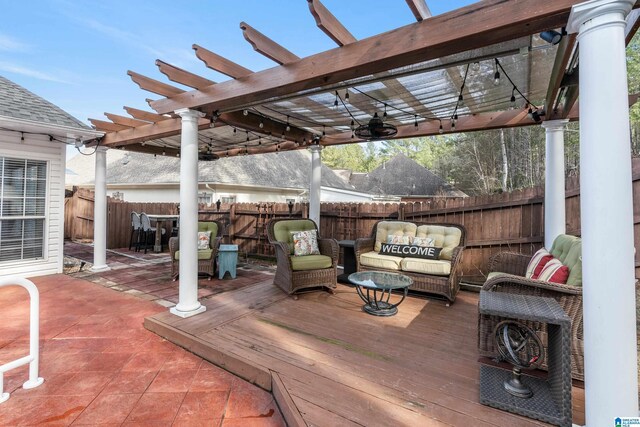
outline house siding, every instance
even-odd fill
[[[21,140],[22,133],[18,132],[0,130],[0,156],[47,161],[47,203],[45,213],[45,223],[44,254],[43,259],[18,261],[0,262],[0,277],[15,275],[22,277],[29,277],[60,273],[63,269],[64,220],[64,184],[66,156],[66,145],[56,142],[50,142],[48,136],[24,133],[24,141]]]

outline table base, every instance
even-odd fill
[[[363,305],[362,310],[369,314],[376,316],[381,316],[383,317],[396,315],[398,311],[397,305],[387,303],[383,301],[379,301],[377,305],[370,303]]]
[[[395,315],[398,311],[397,307],[404,301],[408,293],[408,287],[396,289],[402,292],[400,300],[395,303],[390,303],[389,301],[392,293],[390,289],[379,289],[369,288],[356,284],[357,293],[365,304],[361,309],[365,312],[372,315],[386,317]]]

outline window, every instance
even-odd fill
[[[222,204],[231,204],[235,203],[236,197],[234,196],[221,196],[220,199]]]
[[[0,157],[0,262],[20,260],[39,259],[44,258],[44,235],[47,177],[47,162],[41,161]]]
[[[212,199],[211,194],[206,192],[199,192],[198,195],[198,203],[201,204],[210,204]]]

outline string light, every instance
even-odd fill
[[[237,130],[234,126],[233,131],[233,133],[236,134]]]
[[[516,103],[515,92],[516,89],[515,84],[512,89],[512,92],[510,100],[513,109],[514,107],[515,109],[515,101]]]
[[[334,106],[335,107],[337,108],[339,104],[338,105],[338,100],[339,96],[338,91],[335,91],[336,99],[335,97]]]
[[[243,110],[243,115],[246,116],[248,116],[248,110],[246,109]]]
[[[451,127],[452,131],[454,131],[456,127],[456,123],[455,120],[452,120],[451,123]]]
[[[460,93],[458,99],[458,106],[460,107],[464,107],[464,100],[463,95],[464,94]]]
[[[417,120],[418,116],[416,115],[414,115],[414,127],[417,128],[418,128],[418,122]]]
[[[288,133],[290,130],[289,117],[287,114],[287,118],[286,127],[285,129]]]
[[[387,105],[385,102],[384,107],[383,120],[387,118]]]
[[[345,98],[344,96],[345,102],[347,102],[348,104],[349,100],[349,91],[347,88],[345,91]]]
[[[443,132],[443,127],[442,122],[443,121],[439,120],[439,133],[442,134]]]
[[[322,135],[323,137],[326,136],[325,126],[323,125]]]
[[[259,123],[259,128],[262,128],[260,129],[264,128],[264,124],[262,118]]]
[[[249,137],[249,131],[246,131],[246,141],[248,142],[250,138]]]
[[[259,137],[258,141],[258,145],[262,145],[261,137]]]
[[[165,154],[166,156],[166,153],[164,149],[162,152],[163,157]]]
[[[495,58],[495,68],[494,81],[494,85],[497,86],[500,84],[500,73],[498,69],[499,63],[497,58]]]

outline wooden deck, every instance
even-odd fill
[[[379,426],[539,426],[545,424],[484,406],[479,403],[478,381],[479,367],[476,346],[477,293],[461,292],[452,307],[446,307],[444,302],[410,297],[400,307],[398,315],[388,318],[375,317],[361,312],[361,302],[352,288],[339,285],[335,295],[322,292],[304,294],[296,301],[283,294],[270,280],[234,291],[222,293],[206,300],[207,312],[184,320],[165,312],[145,319],[146,328],[216,364],[272,392],[289,425],[344,426],[348,425]],[[584,424],[583,390],[573,387],[574,424]]]

